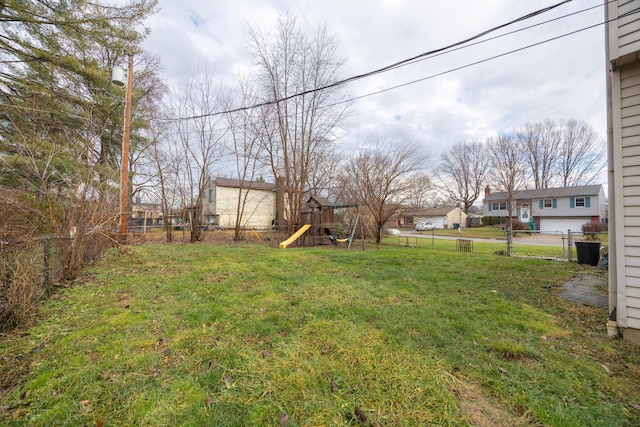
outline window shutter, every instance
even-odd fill
[[[544,200],[541,199],[539,202],[539,207],[540,209],[544,209]]]
[[[489,203],[488,206],[488,211],[491,212],[492,210],[492,203]]]
[[[557,199],[552,199],[552,208],[555,209],[557,208]]]
[[[586,208],[590,208],[590,197],[585,197],[585,206]]]
[[[575,199],[576,198],[572,197],[570,199],[570,208],[575,208]]]

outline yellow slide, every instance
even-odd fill
[[[285,248],[296,240],[303,234],[311,227],[311,224],[304,224],[300,229],[293,234],[286,240],[280,243],[279,247],[284,249]]]

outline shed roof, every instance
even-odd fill
[[[357,205],[351,204],[347,204],[340,202],[332,202],[328,199],[322,196],[312,195],[307,201],[308,204],[312,202],[316,203],[320,206],[324,208],[338,208],[357,207]]]

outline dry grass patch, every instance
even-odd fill
[[[494,399],[489,398],[483,394],[482,387],[457,374],[452,390],[456,397],[466,422],[470,425],[477,427],[491,427],[500,426],[523,427],[534,425],[526,416],[517,416],[511,412],[508,406]]]

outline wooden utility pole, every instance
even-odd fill
[[[129,160],[129,146],[130,138],[132,99],[132,86],[133,64],[133,52],[129,50],[128,57],[127,79],[125,91],[125,99],[124,122],[122,149],[121,171],[120,182],[120,219],[119,234],[124,238],[127,232],[127,221],[129,208],[128,203],[129,199],[128,194]]]

